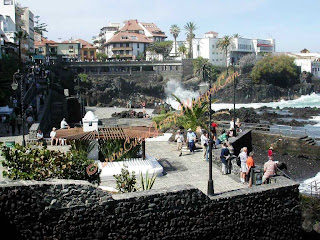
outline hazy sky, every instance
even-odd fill
[[[136,19],[140,21],[156,23],[167,35],[169,39],[173,39],[169,31],[171,24],[177,24],[182,30],[177,40],[184,40],[186,35],[182,28],[186,22],[193,21],[197,26],[196,37],[202,37],[206,31],[216,31],[221,36],[237,33],[244,37],[251,38],[276,38],[276,51],[286,51],[297,52],[305,48],[313,52],[320,52],[320,22],[319,18],[320,0],[314,0],[199,0],[106,0],[56,0],[52,1],[44,0],[17,0],[24,6],[29,7],[34,14],[40,16],[43,22],[48,23],[48,32],[44,35],[52,40],[76,38],[81,38],[91,41],[92,36],[98,35],[100,28],[111,22],[122,22],[128,19]]]

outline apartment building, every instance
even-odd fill
[[[225,56],[225,53],[218,47],[218,43],[220,39],[218,33],[213,31],[205,33],[204,38],[195,38],[192,43],[193,51],[193,58],[201,57],[209,59],[210,62],[215,65],[225,66],[226,61],[230,64],[237,64],[241,57],[249,53],[259,54],[264,53],[271,53],[275,52],[275,39],[260,39],[236,38],[232,38],[232,42],[228,56]]]
[[[90,43],[82,39],[78,39],[74,40],[64,41],[61,43],[67,43],[65,44],[72,43],[76,43],[80,44],[80,57],[81,61],[96,61],[97,57],[96,53],[97,47]]]
[[[28,7],[25,7],[21,9],[23,9],[23,13],[21,17],[23,22],[23,24],[22,28],[26,31],[28,35],[28,39],[27,43],[28,47],[28,51],[31,53],[34,53],[34,14],[30,11]]]
[[[163,41],[168,37],[153,23],[141,23],[136,20],[126,20],[123,27],[119,29],[118,33],[114,34],[114,36],[106,42],[105,46],[105,50],[108,58],[113,59],[135,59],[139,57],[144,56],[148,45],[153,42],[158,41]]]
[[[105,53],[105,48],[104,46],[106,42],[110,40],[119,29],[120,29],[121,25],[120,23],[109,23],[108,25],[100,29],[100,32],[98,36],[95,36],[92,38],[93,44],[97,49],[97,52],[100,53]]]
[[[319,79],[320,77],[320,53],[311,53],[308,51],[302,51],[299,53],[284,53],[287,55],[295,58],[295,64],[301,68],[301,72],[308,72],[313,74],[313,76]]]

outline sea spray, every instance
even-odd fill
[[[191,105],[193,97],[194,98],[198,98],[200,93],[185,89],[182,85],[182,83],[174,79],[169,79],[165,88],[165,92],[167,97],[166,102],[171,105],[174,109],[179,109],[180,104],[176,101],[172,95],[173,94],[179,98],[183,103],[189,106]]]

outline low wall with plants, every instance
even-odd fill
[[[76,181],[44,182],[36,182],[28,181],[9,183],[11,182],[0,182],[0,217],[3,228],[2,234],[9,233],[12,239],[185,239],[300,239],[301,223],[301,214],[298,198],[298,184],[280,176],[276,183],[224,193],[210,198],[199,190],[189,185],[177,186],[172,188],[122,194],[109,195],[88,184]]]

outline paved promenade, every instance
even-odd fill
[[[207,189],[209,169],[209,163],[203,160],[202,159],[202,151],[196,152],[194,154],[190,154],[186,147],[183,148],[183,155],[178,158],[178,152],[175,144],[167,142],[154,142],[146,142],[146,150],[148,155],[156,157],[164,168],[164,176],[157,177],[153,189],[157,189],[167,187],[184,184],[191,184],[198,188],[206,194],[207,194]],[[222,175],[221,170],[217,166],[213,165],[213,171],[214,189],[215,193],[219,193],[249,187],[246,185],[241,184],[237,177],[230,175]],[[102,186],[115,187],[115,181],[106,181],[101,183]],[[138,179],[138,186],[140,186],[140,182]]]

